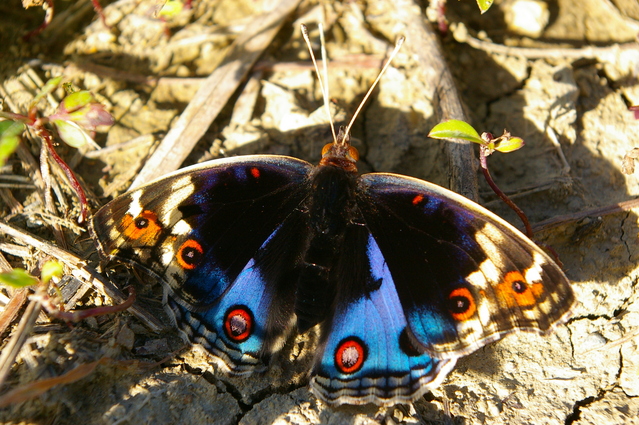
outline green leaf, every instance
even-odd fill
[[[525,145],[524,140],[518,137],[512,137],[508,138],[505,138],[498,142],[494,144],[494,149],[500,152],[504,153],[508,153],[519,149]]]
[[[24,124],[19,121],[0,121],[0,167],[4,166],[9,156],[13,154],[19,145],[21,133],[26,129]]]
[[[0,121],[0,137],[11,136],[18,136],[22,134],[26,127],[23,122],[7,120],[5,121]]]
[[[485,144],[485,143],[474,128],[466,122],[458,120],[448,120],[436,125],[431,131],[428,136],[432,138],[441,139],[457,138],[480,144]]]
[[[95,97],[88,91],[79,91],[66,96],[61,102],[56,112],[47,118],[52,122],[57,123],[61,122],[74,123],[85,131],[94,131],[98,126],[107,125],[112,125],[115,121],[112,115],[106,111],[105,107],[95,99]],[[71,137],[69,144],[74,146],[73,137]],[[63,127],[62,132],[71,130]],[[77,138],[78,144],[82,138]]]
[[[60,103],[59,107],[59,111],[65,113],[70,113],[78,110],[96,101],[93,95],[88,91],[79,91],[70,94],[63,99]]]
[[[55,90],[59,85],[63,78],[64,77],[60,76],[54,78],[47,81],[39,93],[35,96],[30,105],[29,109],[38,103],[41,99],[49,94]]]
[[[25,270],[20,268],[16,268],[9,272],[4,273],[0,273],[0,283],[17,288],[20,288],[36,284],[40,281],[32,276]]]
[[[494,1],[495,0],[477,0],[477,3],[479,7],[482,14],[486,12],[492,5]]]
[[[42,267],[41,272],[41,278],[42,282],[46,283],[50,281],[54,277],[60,278],[63,273],[63,267],[62,263],[54,260],[50,260],[45,263]]]
[[[180,13],[184,9],[184,5],[182,0],[168,0],[162,7],[159,13],[159,17],[170,18]]]
[[[54,120],[53,123],[55,125],[61,139],[70,146],[77,148],[91,142],[92,140],[90,136],[77,124],[75,122],[62,120]]]

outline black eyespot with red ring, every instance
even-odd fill
[[[362,340],[356,337],[349,337],[344,339],[339,343],[335,352],[335,367],[341,372],[345,374],[351,374],[356,372],[361,369],[367,357],[368,349]]]
[[[228,309],[224,317],[224,331],[227,337],[234,342],[239,343],[246,341],[253,333],[254,329],[254,319],[252,314],[248,307],[241,305],[237,305]]]

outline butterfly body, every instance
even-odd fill
[[[182,170],[113,200],[94,215],[92,226],[100,252],[109,257],[123,259],[150,272],[165,284],[167,305],[180,329],[191,342],[200,344],[233,373],[249,373],[260,369],[290,332],[303,332],[320,323],[320,341],[310,375],[313,392],[330,404],[391,404],[411,401],[439,384],[455,364],[456,359],[519,329],[545,333],[568,317],[574,298],[569,282],[555,263],[539,248],[504,221],[469,200],[431,183],[395,174],[376,173],[357,175],[357,154],[343,133],[333,144],[326,146],[319,167],[291,157],[259,155],[219,160]]]

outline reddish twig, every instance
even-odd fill
[[[67,177],[71,185],[79,199],[81,209],[80,214],[79,223],[84,223],[87,217],[87,206],[88,204],[85,192],[73,172],[63,159],[58,155],[53,146],[52,137],[46,129],[41,127],[36,129],[37,133],[44,141],[47,148],[51,155]]]
[[[30,298],[39,302],[49,315],[67,322],[76,322],[91,317],[119,312],[127,309],[132,306],[136,299],[136,293],[133,286],[128,286],[129,296],[123,303],[111,306],[96,307],[83,310],[75,310],[66,312],[61,309],[54,300],[45,293],[37,293],[31,296]]]
[[[109,28],[111,27],[107,24],[106,19],[103,8],[102,7],[98,0],[92,0],[92,4],[94,9],[96,13],[100,18],[105,27]]]
[[[48,27],[51,22],[53,18],[54,11],[54,7],[53,0],[44,0],[42,7],[45,12],[45,16],[43,21],[40,26],[26,34],[22,37],[24,41],[27,41],[33,37],[39,35],[42,31]]]
[[[500,189],[493,180],[488,170],[487,163],[487,157],[490,153],[489,149],[483,145],[480,145],[480,167],[487,182],[495,193],[519,216],[522,221],[525,228],[526,236],[531,239],[533,238],[533,231],[528,219],[524,212]]]

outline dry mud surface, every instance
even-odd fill
[[[571,320],[548,336],[517,333],[461,359],[443,385],[410,407],[384,409],[352,407],[328,408],[307,390],[305,372],[311,363],[314,334],[291,342],[266,373],[239,379],[220,374],[200,350],[186,348],[173,329],[156,335],[126,312],[68,326],[41,318],[14,365],[8,381],[9,388],[62,374],[79,365],[107,357],[121,361],[99,366],[94,373],[74,383],[55,387],[35,399],[0,410],[2,423],[73,424],[210,424],[411,423],[438,424],[639,424],[639,358],[638,217],[635,209],[604,214],[601,209],[639,196],[638,176],[621,174],[622,156],[638,144],[639,124],[627,107],[639,104],[639,49],[629,47],[639,30],[639,4],[633,0],[548,0],[549,21],[539,35],[525,35],[507,26],[510,1],[497,1],[489,12],[481,16],[472,0],[449,3],[447,17],[454,27],[513,50],[494,53],[456,42],[450,34],[443,39],[443,51],[475,128],[500,134],[505,128],[525,139],[526,147],[509,155],[494,154],[488,161],[497,183],[515,199],[534,224],[558,217],[555,225],[542,227],[535,237],[556,249],[579,300]],[[155,1],[127,0],[104,2],[107,27],[96,17],[89,1],[55,1],[56,11],[52,26],[26,43],[20,37],[40,23],[43,15],[39,8],[23,10],[17,0],[0,3],[0,79],[5,110],[24,110],[41,82],[61,74],[77,88],[92,90],[115,116],[117,124],[95,137],[101,147],[137,141],[96,155],[59,145],[59,151],[85,183],[94,209],[125,190],[204,80],[219,64],[230,44],[265,7],[267,2],[194,0],[193,7],[165,21],[153,17]],[[340,117],[349,117],[378,72],[380,62],[404,27],[393,1],[301,2],[250,74],[184,163],[253,152],[287,154],[317,163],[322,146],[330,140],[316,82],[298,28],[303,21],[313,28],[323,15],[327,26],[327,50],[334,62],[330,72],[331,96],[343,110]],[[437,103],[429,97],[414,55],[401,51],[358,121],[354,133],[363,158],[361,170],[397,172],[447,185],[446,164],[440,142],[425,137],[439,120]],[[90,238],[73,224],[78,212],[73,195],[65,188],[57,197],[60,219],[52,218],[35,195],[29,169],[16,158],[3,174],[21,176],[26,188],[2,188],[1,212],[3,220],[52,241],[51,225],[61,223],[72,251],[97,267],[97,256]],[[480,181],[480,202],[520,228],[516,218]],[[158,285],[140,289],[139,302],[165,322]],[[12,265],[33,269],[44,256],[32,248],[26,259],[6,253]],[[109,304],[111,300],[90,289],[76,307]],[[135,279],[121,267],[113,276],[121,286]],[[546,52],[527,58],[520,48],[544,48]],[[38,142],[29,139],[30,151],[38,158]],[[19,207],[6,199],[10,191]],[[20,243],[0,235],[1,242]]]

